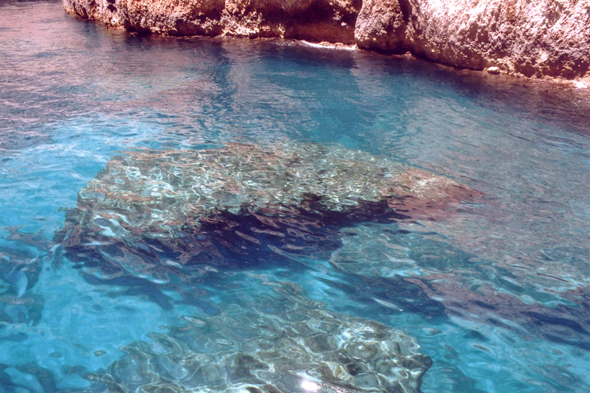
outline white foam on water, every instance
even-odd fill
[[[358,49],[356,45],[352,45],[338,44],[324,42],[318,43],[314,43],[303,40],[300,40],[301,44],[311,47],[316,48],[323,49],[338,50],[342,50],[353,51]]]

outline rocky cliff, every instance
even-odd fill
[[[555,77],[567,79],[590,78],[590,3],[585,0],[309,0],[63,0],[66,12],[92,20],[100,21],[111,27],[132,31],[176,35],[218,35],[248,37],[276,37],[349,44],[355,44],[362,49],[393,53],[411,52],[417,56],[445,64],[474,69],[497,67],[502,72],[530,77]]]

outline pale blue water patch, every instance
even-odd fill
[[[300,296],[281,300],[283,306],[316,308],[377,321],[412,335],[434,363],[423,379],[423,392],[590,391],[590,301],[588,294],[590,275],[590,99],[587,93],[569,88],[445,69],[418,61],[358,52],[313,49],[281,41],[186,39],[129,35],[63,15],[59,1],[6,2],[0,8],[0,391],[38,392],[105,388],[88,373],[122,375],[121,386],[133,386],[133,361],[161,354],[160,339],[176,343],[178,352],[198,349],[207,354],[245,345],[246,338],[219,338],[221,330],[212,327],[207,334],[220,342],[202,349],[184,333],[196,323],[208,324],[256,308],[266,319],[277,313],[265,298],[276,296],[275,288],[294,290]],[[218,148],[229,142],[290,146],[295,141],[343,145],[448,176],[481,192],[483,198],[463,203],[437,220],[425,218],[387,224],[363,223],[337,229],[337,237],[318,258],[286,252],[281,259],[261,252],[259,265],[234,263],[242,269],[206,265],[185,268],[175,254],[166,255],[168,271],[157,278],[147,276],[129,259],[124,273],[102,272],[88,254],[73,262],[64,256],[63,244],[54,242],[54,232],[64,227],[65,209],[76,208],[78,193],[116,156],[144,148],[172,150]],[[158,375],[185,375],[156,356],[162,364]]]
[[[90,116],[86,119],[71,120],[51,126],[51,143],[42,143],[14,152],[7,157],[2,168],[0,202],[3,206],[0,222],[1,227],[13,227],[21,233],[38,233],[33,242],[1,239],[0,246],[15,253],[24,252],[24,269],[16,268],[4,275],[4,293],[11,293],[10,286],[18,296],[11,301],[17,305],[3,307],[10,324],[2,324],[2,340],[0,344],[0,363],[9,365],[18,359],[17,364],[34,363],[42,368],[55,371],[56,384],[52,388],[9,366],[5,371],[16,383],[34,391],[42,392],[56,388],[79,388],[90,384],[76,373],[70,373],[68,368],[77,365],[88,371],[106,367],[124,353],[119,349],[127,343],[146,338],[148,333],[165,330],[166,313],[152,303],[136,299],[109,297],[106,291],[101,291],[79,279],[78,271],[65,266],[56,269],[52,262],[52,254],[59,250],[59,245],[50,245],[53,233],[63,225],[63,209],[76,207],[76,189],[80,189],[99,172],[113,155],[129,146],[141,147],[140,139],[149,139],[157,131],[157,126],[124,119],[115,121],[104,116]],[[38,282],[31,277],[31,270],[40,270]],[[15,258],[0,252],[9,262]],[[130,315],[136,323],[130,324]],[[32,282],[34,288],[27,290]]]
[[[27,232],[45,231],[50,239],[54,231],[58,229],[63,218],[60,208],[73,208],[76,203],[76,190],[82,187],[100,171],[114,154],[128,148],[152,147],[151,139],[158,131],[158,125],[144,123],[129,119],[114,119],[107,116],[89,116],[89,118],[71,120],[48,127],[47,133],[52,135],[47,143],[42,143],[13,152],[6,157],[2,167],[0,187],[0,202],[3,207],[3,213],[0,219],[0,225],[4,227],[25,226]],[[148,140],[143,145],[140,140]]]
[[[89,387],[89,382],[80,377],[84,372],[104,368],[124,354],[123,349],[126,344],[138,340],[148,340],[147,333],[166,331],[166,323],[176,316],[166,312],[153,303],[141,299],[124,297],[118,298],[111,295],[117,288],[106,289],[93,286],[79,280],[78,272],[69,268],[63,268],[49,275],[52,270],[49,265],[45,265],[46,272],[37,283],[34,292],[44,297],[43,316],[34,327],[12,324],[3,329],[3,338],[0,362],[4,364],[21,364],[34,363],[47,370],[53,370],[57,389]],[[194,315],[194,310],[183,310]],[[62,330],[64,326],[70,326],[66,331]],[[71,372],[71,367],[79,367]],[[47,391],[46,387],[37,391]]]

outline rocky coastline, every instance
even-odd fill
[[[176,36],[223,36],[256,38],[271,37],[350,45],[356,45],[359,49],[396,54],[410,53],[417,57],[456,67],[534,78],[548,78],[577,81],[582,85],[590,80],[590,6],[587,2],[575,0],[543,0],[532,2],[523,0],[451,0],[443,2],[434,0],[149,0],[63,0],[64,9],[69,14],[104,23],[107,27],[142,33],[151,33]]]

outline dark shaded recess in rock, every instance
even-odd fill
[[[322,40],[333,41],[335,37],[339,42],[346,44],[352,44],[355,42],[354,35],[354,27],[357,17],[357,13],[339,10],[335,11],[331,3],[323,1],[315,1],[307,11],[291,14],[284,14],[281,19],[286,24],[287,28],[285,34],[285,38],[302,39],[306,39],[314,41]],[[307,29],[319,24],[325,24],[325,32],[321,33],[319,28],[312,32]],[[360,9],[360,1],[356,1],[355,8]],[[343,28],[341,24],[345,24],[349,28]],[[338,11],[343,13],[337,14]]]
[[[202,236],[211,239],[225,259],[234,267],[245,267],[267,261],[270,254],[272,262],[282,258],[284,254],[280,252],[318,258],[326,257],[341,246],[339,229],[355,225],[362,222],[386,222],[391,224],[392,220],[407,218],[388,206],[387,201],[377,202],[360,202],[358,208],[344,212],[322,210],[321,198],[309,195],[300,208],[291,208],[289,213],[259,209],[255,211],[245,208],[238,214],[222,211],[201,220]],[[251,256],[253,259],[245,259],[244,256]]]
[[[310,24],[328,20],[334,16],[335,10],[331,5],[323,1],[309,1],[309,8],[288,9],[278,4],[260,6],[257,2],[252,2],[241,12],[244,14],[251,12],[259,12],[263,14],[265,22],[274,22],[292,24]],[[356,15],[349,13],[348,18],[352,17],[352,23],[356,19]]]

